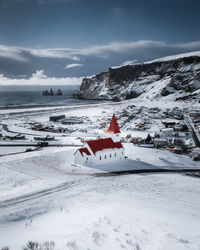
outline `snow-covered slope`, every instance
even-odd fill
[[[122,100],[136,98],[153,101],[163,99],[173,101],[185,100],[199,102],[200,90],[200,52],[189,53],[161,58],[153,61],[139,64],[130,65],[114,68],[110,68],[108,72],[103,72],[92,77],[83,79],[81,87],[75,95],[79,98],[88,99]]]
[[[156,62],[161,61],[159,62],[163,61],[175,60],[178,59],[183,58],[197,56],[195,57],[200,57],[200,51],[194,51],[196,52],[192,52],[180,54],[170,56],[166,56],[161,58],[159,58],[151,61],[145,62],[148,63]]]

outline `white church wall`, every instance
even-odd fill
[[[125,156],[125,148],[107,149],[101,151],[97,151],[95,155],[93,153],[87,143],[82,147],[87,148],[91,155],[88,155],[83,152],[83,157],[80,152],[78,150],[74,156],[74,160],[75,164],[79,164],[89,166],[95,165],[106,164],[110,162],[117,161],[124,158]]]
[[[82,157],[82,155],[79,150],[75,153],[74,158],[74,162],[75,164],[79,164],[84,165],[86,160],[86,156],[85,158],[86,154],[84,152]]]
[[[108,149],[101,151],[96,152],[96,154],[91,156],[88,161],[88,165],[96,165],[105,164],[109,162],[117,161],[124,158],[124,148],[122,149]]]

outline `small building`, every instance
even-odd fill
[[[162,122],[166,129],[167,128],[173,128],[175,126],[176,122],[174,121],[164,121]]]
[[[67,125],[69,125],[80,124],[84,122],[80,119],[76,117],[67,117],[69,118],[62,119],[61,123]]]
[[[164,137],[173,136],[173,128],[164,128],[166,129],[162,129],[161,132],[161,136]]]
[[[168,142],[166,138],[154,138],[154,145],[156,148],[163,147],[168,145]]]
[[[34,137],[34,140],[46,141],[50,141],[54,140],[54,136],[48,135],[44,136],[40,136]]]
[[[16,133],[10,133],[8,132],[5,136],[6,139],[15,140],[24,140],[25,139],[25,135],[24,135],[20,133],[14,134]]]
[[[177,145],[174,149],[174,153],[178,154],[182,154],[183,152],[183,148],[181,147],[177,147]]]
[[[141,144],[142,142],[142,138],[140,137],[133,137],[130,141],[131,143],[136,144]]]
[[[49,117],[49,121],[51,121],[55,122],[61,120],[65,118],[65,115],[59,115],[57,116],[51,116]]]
[[[177,123],[174,127],[174,131],[178,132],[187,131],[188,130],[187,125],[178,123],[178,125]]]
[[[88,165],[96,165],[105,164],[110,162],[117,161],[124,158],[124,153],[125,151],[123,145],[119,142],[115,142],[110,138],[105,138],[101,139],[86,141],[84,145],[74,153],[74,162],[75,164]]]
[[[200,148],[197,148],[193,149],[191,153],[190,152],[190,157],[195,161],[200,160]]]
[[[200,110],[190,110],[189,113],[190,117],[196,118],[200,117]]]

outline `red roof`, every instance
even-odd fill
[[[105,149],[112,149],[119,148],[123,148],[122,144],[120,143],[122,142],[112,142],[114,141],[110,138],[103,138],[105,139],[100,139],[96,140],[86,141],[86,142],[94,154],[98,151],[101,151]]]
[[[107,131],[105,132],[110,133],[115,133],[113,134],[117,133],[121,133],[120,132],[116,119],[115,115],[114,113],[109,127]]]
[[[87,148],[81,148],[79,149],[78,149],[82,156],[83,156],[83,153],[86,153],[87,155],[91,155]]]

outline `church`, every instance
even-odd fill
[[[115,141],[114,138],[108,137],[110,138],[105,138],[87,141],[85,143],[82,147],[75,152],[74,156],[74,160],[75,164],[88,165],[95,165],[104,164],[122,159],[126,156],[124,154],[125,152],[124,147],[120,141]],[[120,131],[114,113],[109,127],[105,132],[107,133],[116,134],[120,133]]]

